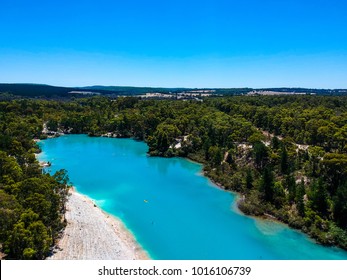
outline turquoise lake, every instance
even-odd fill
[[[347,252],[336,248],[328,248],[314,243],[303,234],[279,223],[251,218],[240,214],[235,205],[236,195],[222,190],[217,187],[201,174],[202,165],[180,158],[168,158],[148,157],[146,153],[149,147],[144,143],[129,139],[94,138],[83,135],[70,135],[41,141],[40,145],[43,151],[39,156],[40,160],[52,162],[52,166],[48,169],[50,173],[62,168],[67,169],[71,181],[78,191],[94,200],[104,210],[121,219],[137,240],[153,259],[275,259],[347,259]]]

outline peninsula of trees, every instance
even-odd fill
[[[247,214],[274,218],[301,230],[325,245],[335,245],[347,250],[347,96],[332,96],[288,95],[283,96],[242,96],[206,98],[202,101],[154,100],[144,100],[134,97],[120,97],[113,100],[102,96],[64,101],[53,101],[25,99],[0,102],[0,125],[2,133],[0,137],[0,240],[3,252],[14,258],[43,258],[47,253],[63,224],[64,201],[66,197],[67,175],[63,170],[53,176],[42,174],[33,153],[38,149],[32,138],[45,139],[47,134],[72,133],[85,133],[91,136],[120,137],[132,137],[148,143],[150,155],[168,157],[181,156],[203,163],[205,174],[223,188],[240,193],[239,208]]]

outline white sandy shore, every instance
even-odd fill
[[[132,234],[128,231],[120,220],[104,212],[92,202],[89,198],[82,195],[71,189],[67,205],[66,219],[68,223],[54,251],[54,254],[46,259],[65,260],[122,260],[145,259],[149,259],[148,255],[135,240]]]

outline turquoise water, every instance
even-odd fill
[[[234,194],[221,190],[200,174],[202,165],[184,159],[176,158],[169,159],[148,157],[146,153],[148,148],[145,143],[127,139],[93,138],[82,135],[70,135],[39,142],[44,152],[39,155],[39,159],[51,162],[50,172],[63,168],[68,170],[70,179],[77,190],[93,199],[104,210],[120,218],[142,246],[155,259],[347,259],[347,252],[334,248],[327,248],[316,244],[304,235],[281,224],[269,221],[263,221],[242,215],[236,210]]]

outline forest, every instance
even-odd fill
[[[64,204],[67,198],[68,182],[68,173],[64,169],[53,175],[43,173],[34,155],[39,149],[34,139],[43,139],[64,133],[87,134],[92,137],[130,137],[147,142],[150,156],[185,157],[203,163],[205,175],[224,189],[239,193],[238,207],[246,214],[278,220],[304,232],[322,244],[338,246],[347,250],[347,96],[284,95],[280,96],[240,96],[204,98],[202,102],[191,100],[187,101],[171,100],[142,100],[136,97],[121,97],[113,99],[101,96],[64,101],[23,99],[0,102],[0,192],[0,235],[1,251],[9,258],[42,259],[46,257],[64,226]]]
[[[25,102],[18,107],[14,104],[3,102],[0,106],[0,126],[1,130],[0,139],[0,239],[1,257],[6,256],[6,259],[43,259],[47,257],[54,243],[65,226],[64,212],[69,186],[67,172],[63,169],[53,175],[42,173],[42,169],[35,157],[35,153],[39,152],[38,146],[33,139],[39,137],[42,129],[42,123],[40,118],[29,112]],[[10,111],[13,104],[17,109]]]

